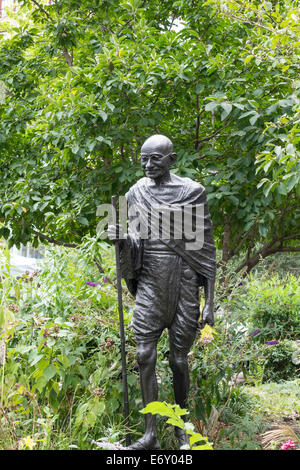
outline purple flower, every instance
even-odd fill
[[[203,344],[207,344],[211,342],[213,339],[212,337],[203,337],[205,338],[201,339],[201,341]]]
[[[260,330],[258,329],[256,330],[252,331],[254,332],[249,333],[249,336],[254,336],[260,333]]]
[[[139,366],[140,365],[136,364],[133,369],[135,371],[139,370]]]
[[[104,285],[105,283],[109,282],[107,277],[104,277],[103,280]]]
[[[271,345],[279,344],[279,341],[275,340],[277,341],[273,341],[267,342],[264,344]]]
[[[98,283],[92,282],[88,281],[90,282],[86,282],[86,285],[93,286],[91,287],[95,287],[99,284]]]

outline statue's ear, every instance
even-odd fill
[[[176,161],[177,159],[177,155],[176,153],[172,153],[171,155],[170,153],[170,162],[172,166]]]

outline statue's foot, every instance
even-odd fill
[[[175,435],[177,439],[179,447],[180,448],[184,445],[189,445],[189,441],[188,437],[186,433],[183,429],[176,427],[175,428]]]
[[[156,436],[149,436],[145,435],[139,440],[134,443],[127,448],[129,450],[159,450],[161,449],[159,441],[158,441]]]

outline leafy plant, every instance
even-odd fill
[[[1,416],[0,440],[3,428],[3,441],[12,447],[25,445],[23,439],[29,437],[34,443],[34,448],[39,449],[75,446],[79,448],[90,448],[92,439],[107,434],[106,427],[121,426],[123,420],[120,360],[120,346],[117,310],[115,302],[115,288],[109,277],[112,273],[111,263],[105,273],[100,273],[89,252],[77,250],[71,251],[62,248],[47,251],[40,274],[25,275],[19,280],[8,277],[2,281],[2,305],[8,305],[7,310],[11,317],[5,316],[5,340],[6,357],[1,366]],[[128,350],[128,381],[131,400],[135,400],[138,393],[138,382],[135,367],[135,355],[129,339]],[[125,302],[128,294],[124,294],[124,309],[129,310],[131,303]],[[104,265],[109,254],[103,250]],[[125,324],[129,323],[129,314],[125,314]],[[18,296],[11,299],[12,292]],[[127,334],[131,338],[131,329]]]
[[[251,320],[253,329],[259,329],[260,333],[256,338],[261,342],[281,339],[286,338],[295,339],[299,336],[300,330],[300,319],[299,315],[300,309],[300,290],[299,279],[291,274],[287,274],[283,277],[280,277],[276,274],[270,278],[264,279],[252,279],[249,285],[249,305],[251,312]]]
[[[258,438],[259,433],[261,433],[264,428],[264,425],[259,417],[254,417],[244,416],[243,418],[229,428],[220,431],[220,438],[223,440],[218,443],[222,442],[221,447],[223,449],[249,450],[261,450],[262,448]]]
[[[199,433],[195,432],[193,424],[189,422],[185,422],[181,417],[188,414],[187,409],[183,409],[178,405],[173,405],[163,402],[156,401],[149,404],[140,412],[144,414],[149,413],[156,415],[164,416],[168,417],[167,424],[171,424],[172,426],[176,426],[185,431],[188,437],[189,441],[189,448],[192,450],[211,450],[213,449],[212,445],[208,442],[208,438],[203,436]],[[183,445],[182,448],[186,448]]]
[[[0,37],[0,80],[2,87],[0,105],[0,164],[1,174],[0,203],[1,235],[11,244],[49,242],[74,247],[81,243],[82,237],[96,234],[96,206],[109,202],[112,194],[123,193],[142,176],[139,160],[139,149],[146,137],[156,132],[171,136],[178,156],[175,172],[203,183],[206,188],[214,225],[214,235],[224,262],[243,254],[236,271],[250,271],[261,259],[276,253],[299,251],[299,166],[298,148],[299,104],[299,65],[297,59],[299,44],[298,3],[294,0],[284,0],[276,3],[268,2],[210,0],[202,2],[185,0],[103,1],[99,9],[99,2],[66,0],[50,4],[21,0],[10,14],[12,21],[1,23],[7,34]],[[180,17],[180,29],[173,27]]]
[[[264,376],[264,381],[277,382],[286,380],[292,380],[299,377],[299,366],[293,363],[292,359],[294,352],[299,351],[299,344],[297,348],[292,341],[284,340],[274,345],[266,346],[265,353]]]

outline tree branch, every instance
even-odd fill
[[[229,250],[230,230],[230,223],[231,219],[230,217],[225,220],[224,233],[222,248],[222,260],[225,264],[229,259]]]
[[[53,23],[54,21],[47,11],[35,0],[31,0],[46,17]],[[67,63],[69,67],[72,67],[73,65],[73,60],[67,49],[64,48],[62,51]]]
[[[276,252],[300,252],[300,247],[287,246],[279,248],[277,251],[273,251]]]
[[[232,251],[232,255],[234,255],[238,253],[242,246],[249,238],[249,237],[253,236],[256,229],[257,224],[255,223],[254,227],[241,239],[239,243]],[[237,237],[236,237],[233,242],[234,246],[237,243],[238,239]]]
[[[69,67],[72,67],[73,65],[73,60],[67,49],[63,49],[62,51],[67,63]]]
[[[202,114],[205,110],[205,108],[204,106],[200,112],[199,105],[199,96],[197,93],[196,98],[197,117],[196,121],[195,140],[195,150],[198,150],[199,144],[199,136],[200,122],[200,118]]]
[[[235,15],[226,14],[227,17],[231,19],[232,18],[236,20],[246,24],[250,24],[251,26],[255,26],[266,30],[272,33],[273,35],[276,31],[275,30],[263,25],[263,24],[255,22],[247,18],[240,17]]]
[[[247,267],[245,274],[248,274],[253,268],[253,267],[257,265],[261,257],[265,258],[274,254],[282,252],[300,252],[300,247],[290,246],[282,246],[283,240],[277,239],[271,241],[259,250],[253,255],[247,259],[239,265],[235,272],[237,273],[243,269],[243,268]],[[283,238],[296,240],[300,235],[294,235],[289,237],[281,237]],[[273,245],[278,244],[275,246]]]
[[[33,234],[40,238],[56,245],[72,248],[78,248],[78,245],[73,243],[68,243],[57,240],[52,237],[48,236],[37,231],[33,230]]]
[[[53,22],[53,19],[52,18],[46,10],[35,0],[31,0],[38,8],[41,12],[45,14],[48,19],[52,22]]]
[[[98,262],[96,258],[94,258],[94,261],[98,269],[101,274],[105,274],[105,272],[101,265]],[[106,276],[107,281],[116,289],[117,289],[117,286],[110,278]]]
[[[201,149],[201,145],[200,144],[208,141],[216,137],[218,137],[220,136],[220,132],[230,125],[228,121],[224,126],[217,130],[216,132],[211,135],[204,138],[198,141],[198,144],[197,151],[200,147]]]

